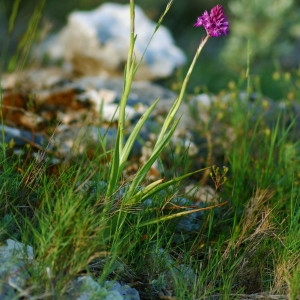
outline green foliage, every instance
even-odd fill
[[[221,54],[222,58],[232,67],[238,70],[246,65],[246,49],[247,41],[250,41],[251,47],[251,55],[253,63],[263,64],[264,60],[268,60],[268,63],[280,58],[289,56],[294,48],[295,40],[300,37],[299,9],[296,5],[296,1],[292,0],[270,0],[262,1],[256,0],[250,1],[244,0],[240,1],[232,0],[227,4],[232,14],[231,23],[231,30],[229,38]]]
[[[46,2],[45,0],[41,0],[36,3],[35,7],[28,24],[27,29],[19,43],[17,49],[15,53],[11,58],[8,65],[8,71],[12,71],[18,69],[20,70],[23,69],[26,63],[29,56],[31,47],[35,39],[43,9]],[[15,0],[14,3],[12,13],[9,22],[9,26],[8,30],[10,34],[12,33],[16,19],[17,14],[20,3],[20,0]]]

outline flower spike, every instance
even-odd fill
[[[211,9],[210,14],[206,11],[200,16],[197,18],[197,22],[193,25],[196,27],[200,27],[203,26],[210,37],[218,37],[222,35],[227,35],[229,32],[229,23],[224,13],[222,5],[217,5]]]

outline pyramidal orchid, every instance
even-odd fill
[[[148,185],[140,191],[140,186],[147,175],[150,169],[170,140],[175,131],[180,119],[177,119],[178,112],[183,100],[187,85],[198,58],[204,46],[210,37],[218,37],[222,35],[227,35],[229,31],[229,23],[225,17],[223,9],[221,5],[217,5],[211,9],[210,14],[206,11],[199,17],[194,25],[195,27],[204,26],[207,32],[206,37],[201,40],[183,82],[178,96],[175,100],[166,117],[165,118],[150,157],[139,169],[128,188],[122,202],[125,207],[138,203],[155,193],[201,170],[186,174],[180,177],[167,181],[162,178]],[[144,124],[156,106],[158,99],[147,109],[136,125],[125,143],[124,142],[125,114],[126,105],[134,76],[142,60],[136,62],[134,54],[134,49],[136,36],[134,30],[134,25],[135,7],[134,0],[130,0],[130,21],[131,27],[129,52],[124,74],[124,91],[120,103],[120,114],[118,122],[118,131],[114,150],[109,169],[110,177],[105,199],[106,199],[105,211],[109,212],[111,208],[111,197],[116,193],[120,179],[130,152],[139,133]],[[174,0],[170,0],[151,37],[149,43],[161,24],[163,18],[169,9]]]
[[[229,22],[228,22],[226,17],[224,14],[223,8],[221,5],[217,5],[211,9],[210,14],[206,11],[200,16],[197,18],[197,22],[193,25],[196,27],[200,27],[203,26],[206,30],[207,34],[212,37],[218,37],[222,35],[227,35],[229,31]]]
[[[206,30],[207,34],[205,38],[202,39],[198,47],[195,55],[184,80],[182,86],[179,96],[178,98],[182,100],[188,82],[193,69],[200,54],[204,46],[210,37],[218,37],[224,34],[226,36],[229,32],[229,23],[224,13],[223,7],[221,5],[217,5],[211,9],[210,14],[206,11],[202,14],[203,15],[198,17],[197,21],[194,25],[194,27],[198,27],[203,26]]]

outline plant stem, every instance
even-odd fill
[[[175,116],[176,115],[181,104],[185,93],[188,82],[197,60],[203,48],[208,40],[210,36],[208,34],[201,42],[198,48],[197,49],[196,53],[190,66],[183,82],[179,95],[175,101],[166,118],[158,138],[155,147],[157,147],[161,142],[164,138],[167,130],[170,126],[170,125],[173,121]]]
[[[186,90],[187,83],[189,82],[189,79],[193,70],[197,60],[204,46],[210,37],[208,34],[201,42],[198,48],[197,49],[196,53],[190,66],[184,80],[180,91],[179,98],[179,99],[183,100],[182,99]]]

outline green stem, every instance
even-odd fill
[[[141,168],[138,172],[131,185],[127,193],[129,200],[136,192],[138,187],[155,161],[158,157],[164,148],[166,144],[171,138],[171,137],[174,132],[179,120],[174,122],[174,119],[183,100],[183,98],[186,88],[188,82],[197,60],[204,46],[209,38],[208,34],[201,42],[198,48],[184,80],[180,93],[178,97],[173,104],[165,120],[153,150],[151,156],[145,164]]]
[[[108,187],[106,193],[106,198],[109,199],[115,191],[120,177],[122,172],[120,157],[122,156],[124,145],[125,113],[126,106],[130,91],[134,75],[135,64],[134,55],[135,34],[134,30],[135,12],[135,7],[134,0],[130,0],[130,42],[128,54],[127,61],[124,74],[124,85],[123,90],[122,97],[120,101],[119,111],[118,126],[118,132],[114,151],[112,159],[110,164],[109,179]],[[109,208],[108,203],[104,210],[108,210]]]
[[[186,75],[181,88],[180,93],[178,97],[175,101],[166,118],[155,146],[158,146],[162,140],[163,140],[167,130],[170,126],[170,125],[173,121],[175,116],[176,115],[181,104],[186,90],[187,85],[189,81],[190,77],[195,65],[198,58],[203,48],[208,40],[210,36],[208,34],[201,42],[198,48],[191,64]]]
[[[135,29],[134,25],[135,19],[135,7],[134,0],[130,0],[130,42],[128,54],[126,67],[124,79],[124,88],[122,96],[120,103],[119,114],[119,118],[118,129],[120,133],[119,150],[120,154],[123,149],[124,141],[125,114],[125,110],[128,98],[131,88],[131,86],[134,74],[134,55],[135,33]]]
[[[189,68],[185,78],[182,85],[179,96],[179,100],[180,98],[182,102],[182,99],[186,90],[187,83],[189,82],[189,79],[193,70],[197,60],[204,46],[208,40],[210,36],[208,34],[201,42],[198,48],[191,64]]]

